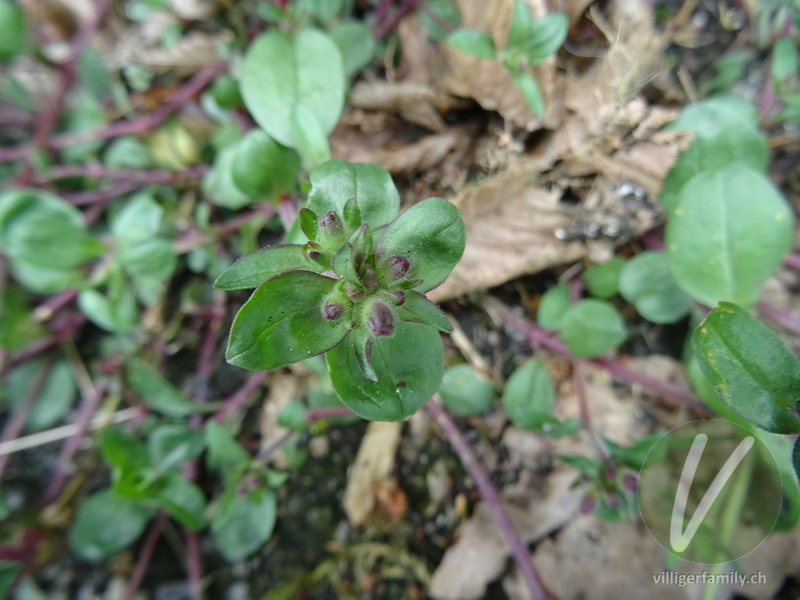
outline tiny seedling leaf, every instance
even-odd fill
[[[491,381],[481,375],[468,364],[457,364],[445,370],[439,390],[442,402],[449,411],[462,416],[474,416],[484,413],[490,406],[494,397],[494,387]]]
[[[623,319],[617,310],[609,303],[601,300],[591,299],[585,299],[571,305],[564,315],[559,328],[559,335],[574,355],[580,357],[596,357],[617,346],[627,338],[627,331]]]
[[[503,391],[502,399],[503,407],[512,423],[521,428],[536,431],[542,431],[545,425],[559,423],[552,413],[555,401],[555,391],[544,363],[536,357],[524,363],[515,370],[509,378]]]
[[[608,299],[618,293],[619,289],[619,281],[620,275],[626,264],[625,258],[615,257],[605,262],[592,266],[582,273],[582,278],[589,292],[594,296],[601,299]]]
[[[272,533],[276,518],[276,496],[274,491],[263,487],[249,493],[239,493],[235,486],[230,486],[226,494],[224,494],[211,518],[211,532],[216,544],[224,558],[231,563],[239,562],[254,552],[266,542]]]
[[[674,279],[668,263],[668,258],[665,252],[646,251],[631,259],[625,266],[619,278],[619,291],[624,298],[635,305],[639,314],[649,321],[663,324],[676,322],[688,313],[692,300],[677,284]]]
[[[151,465],[162,473],[179,466],[186,461],[196,458],[205,448],[205,438],[202,432],[187,425],[169,424],[171,425],[160,425],[153,430],[148,437],[148,448]]]
[[[153,367],[141,359],[134,357],[128,361],[128,380],[143,401],[153,409],[168,416],[175,417],[184,417],[198,412],[198,406],[184,395],[168,381]]]
[[[446,333],[452,332],[452,326],[442,311],[436,305],[421,294],[413,290],[405,291],[405,301],[398,309],[398,316],[405,321],[417,322],[422,323]]]
[[[570,296],[568,284],[560,284],[550,288],[542,295],[537,312],[537,321],[539,325],[548,330],[554,331],[559,329],[566,313],[570,306]]]
[[[487,32],[478,30],[462,29],[458,29],[448,37],[448,43],[459,50],[482,59],[491,59],[495,57],[496,51],[493,39]]]

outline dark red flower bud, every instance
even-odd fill
[[[319,224],[324,231],[330,235],[335,235],[341,233],[343,230],[343,225],[341,220],[335,211],[330,211],[320,219]]]
[[[607,480],[611,480],[615,479],[617,475],[617,470],[613,467],[609,467],[604,470],[604,475]]]
[[[621,502],[620,497],[616,494],[610,494],[608,498],[608,505],[612,508],[617,508],[620,506]]]
[[[638,488],[638,479],[635,475],[631,474],[626,474],[623,479],[623,484],[626,489],[632,492],[636,492]]]
[[[344,307],[340,304],[332,304],[334,303],[325,305],[323,312],[324,317],[328,320],[333,321],[337,319],[342,315],[344,311]]]
[[[378,284],[376,276],[374,271],[369,264],[364,264],[363,269],[363,281],[365,285],[369,291],[374,291],[378,288]]]
[[[579,509],[582,514],[587,514],[593,511],[595,507],[596,503],[595,499],[592,495],[588,494],[583,497],[583,498],[580,504],[580,508]]]
[[[408,271],[410,266],[408,260],[404,257],[400,255],[395,255],[387,258],[387,271],[388,279],[392,281],[399,279],[405,276]]]
[[[390,335],[394,332],[394,316],[390,308],[380,301],[375,301],[371,308],[371,313],[366,323],[375,336]]]

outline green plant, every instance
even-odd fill
[[[516,86],[520,91],[533,112],[540,117],[544,114],[544,102],[538,85],[530,74],[529,69],[542,63],[559,49],[565,41],[568,28],[568,21],[566,15],[558,13],[549,14],[538,20],[533,19],[528,5],[522,0],[515,0],[512,19],[507,43],[504,49],[498,50],[492,37],[485,31],[465,29],[457,29],[448,38],[448,42],[456,48],[481,59],[498,61],[509,71]]]
[[[334,388],[347,406],[364,418],[379,420],[401,420],[416,411],[438,389],[443,370],[441,342],[435,330],[449,331],[451,327],[441,311],[423,295],[441,283],[462,256],[466,233],[458,210],[444,200],[431,197],[395,217],[400,200],[388,173],[377,166],[330,161],[311,172],[312,186],[306,206],[300,211],[299,228],[291,237],[307,242],[269,247],[243,257],[220,276],[214,285],[223,290],[258,288],[240,310],[232,326],[226,357],[230,363],[252,370],[269,370],[325,353]]]

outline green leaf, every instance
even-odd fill
[[[164,213],[163,209],[150,193],[140,192],[127,200],[123,207],[113,218],[111,222],[111,231],[115,244],[120,248],[128,247],[140,242],[149,241],[158,235]]]
[[[154,500],[166,511],[183,525],[192,530],[198,530],[205,526],[205,518],[206,500],[201,490],[194,484],[185,480],[179,473],[173,472],[160,480]]]
[[[149,467],[149,459],[147,448],[144,443],[117,427],[112,427],[102,431],[99,436],[99,446],[104,459],[120,473],[125,472],[131,472]]]
[[[565,284],[560,284],[550,288],[542,295],[537,312],[537,321],[539,325],[546,329],[553,331],[558,330],[561,326],[567,311],[571,306],[569,286]]]
[[[528,42],[525,48],[530,66],[535,66],[543,62],[557,51],[563,44],[566,38],[569,23],[566,15],[561,13],[551,13],[537,20],[533,24]]]
[[[741,98],[729,95],[720,95],[684,108],[679,117],[665,129],[672,131],[693,131],[693,140],[691,146],[681,154],[665,179],[659,197],[662,206],[669,214],[675,210],[683,193],[682,188],[697,174],[736,163],[757,171],[765,171],[769,157],[765,138],[758,128],[758,114],[752,104]],[[699,204],[705,203],[704,197],[695,195],[695,201]]]
[[[703,372],[711,382],[720,398],[746,420],[770,432],[783,434],[800,433],[800,364],[775,332],[737,305],[722,301],[697,328],[692,338],[693,349]]]
[[[304,271],[292,271],[273,278],[262,284],[242,307],[234,320],[225,359],[230,363],[250,370],[265,371],[296,362],[327,351],[340,342],[346,335],[351,324],[344,319],[329,322],[323,314],[324,302],[327,296],[332,293],[337,281],[320,275]]]
[[[238,152],[239,141],[224,148],[216,154],[212,168],[205,175],[202,182],[202,188],[204,192],[214,204],[233,210],[237,210],[249,205],[253,200],[237,187],[233,179],[233,164]]]
[[[69,535],[70,545],[76,554],[89,561],[98,561],[113,555],[132,544],[141,534],[152,514],[150,510],[140,501],[130,500],[119,496],[110,490],[104,490],[89,497],[81,504]]]
[[[496,56],[496,51],[494,42],[490,35],[485,31],[465,29],[458,29],[448,37],[448,43],[459,50],[482,59],[492,59]]]
[[[494,397],[494,387],[491,381],[480,374],[468,364],[459,364],[445,369],[439,389],[442,402],[449,411],[462,416],[472,416],[484,413],[490,406]]]
[[[458,8],[452,0],[426,0],[427,11],[419,11],[420,21],[425,28],[430,38],[435,42],[440,42],[445,40],[449,33],[439,25],[439,21],[448,24],[452,29],[456,29],[460,25],[461,19],[461,15]],[[434,20],[429,13],[433,13],[439,17],[438,22]]]
[[[397,314],[402,320],[406,321],[422,323],[443,332],[448,333],[452,331],[452,326],[444,314],[438,306],[416,291],[410,290],[405,292],[405,301],[397,310]]]
[[[526,72],[516,69],[511,71],[512,78],[516,86],[523,95],[527,103],[533,112],[537,117],[541,117],[544,112],[544,102],[537,84],[533,78]]]
[[[544,431],[548,427],[556,425],[559,421],[552,414],[555,403],[555,391],[545,366],[541,359],[535,358],[524,363],[515,370],[509,378],[503,390],[502,399],[503,407],[512,423],[521,428],[536,431]]]
[[[618,311],[609,303],[601,300],[585,299],[571,305],[564,315],[559,328],[560,337],[567,345],[571,353],[579,357],[596,357],[617,346],[627,338],[627,332],[624,321]]]
[[[80,228],[84,226],[83,217],[78,209],[57,197],[49,193],[36,190],[21,189],[19,190],[9,190],[0,194],[0,249],[7,249],[8,237],[18,225],[23,224],[28,219],[36,215],[63,220],[68,228]]]
[[[117,253],[117,260],[135,279],[152,279],[161,281],[168,278],[173,272],[177,264],[177,257],[172,242],[166,239],[151,239],[142,241],[120,249]]]
[[[81,269],[56,269],[37,266],[20,259],[10,261],[11,270],[16,281],[26,289],[40,294],[52,294],[73,287],[79,287],[85,280],[85,275]]]
[[[85,315],[96,325],[111,332],[118,333],[127,333],[135,327],[138,317],[134,296],[130,293],[105,296],[93,288],[79,293],[77,303],[80,310]]]
[[[162,425],[155,428],[148,437],[148,450],[151,464],[154,468],[163,473],[197,457],[205,449],[205,437],[203,433],[187,425]]]
[[[11,588],[20,572],[25,565],[21,562],[15,562],[3,560],[0,560],[0,597],[6,598],[10,597]]]
[[[104,245],[89,234],[82,223],[76,226],[71,219],[64,218],[60,213],[39,212],[22,217],[9,229],[5,242],[5,250],[8,256],[15,259],[21,259],[30,264],[42,267],[60,269],[68,269],[79,266],[101,255],[105,249]]]
[[[612,458],[621,462],[630,469],[641,470],[645,461],[648,457],[653,449],[664,436],[665,432],[658,432],[646,435],[629,446],[621,446],[608,439],[603,438],[604,443],[608,449]],[[649,463],[654,464],[662,459],[655,455],[649,457]],[[657,452],[666,452],[667,446],[657,446]]]
[[[154,410],[172,417],[184,417],[199,412],[199,407],[180,392],[170,383],[153,367],[144,361],[136,357],[132,357],[128,362],[128,381],[143,401]]]
[[[665,240],[671,270],[679,286],[695,300],[711,306],[722,300],[734,302],[747,307],[755,304],[762,285],[780,264],[791,245],[794,219],[790,208],[780,193],[766,177],[739,162],[725,167],[704,171],[683,187],[666,229]]]
[[[329,134],[337,123],[343,106],[345,86],[345,74],[341,56],[336,45],[328,35],[318,30],[307,28],[290,34],[275,30],[262,34],[252,43],[242,66],[241,90],[246,106],[258,124],[272,137],[285,146],[297,148],[298,143],[293,130],[293,113],[300,108],[307,112],[316,122],[323,135]]]
[[[332,160],[315,168],[310,175],[312,187],[309,193],[307,207],[320,217],[332,211],[340,215],[344,214],[344,208],[349,199],[354,197],[361,211],[363,221],[369,223],[372,228],[377,228],[389,222],[397,216],[400,204],[399,194],[388,172],[379,166],[365,163],[349,163],[339,160]]]
[[[33,405],[25,421],[26,429],[37,431],[51,427],[64,417],[71,407],[77,395],[77,385],[67,362],[63,359],[59,359],[51,365],[45,379],[35,396]],[[33,387],[36,383],[45,365],[45,359],[35,359],[24,362],[9,372],[5,381],[5,388],[1,388],[4,399],[12,410],[16,409],[28,395],[34,391]]]
[[[349,339],[326,354],[332,384],[343,403],[361,417],[369,420],[400,421],[416,412],[438,389],[443,373],[443,346],[439,333],[424,325],[401,321],[396,323],[393,335],[375,337],[372,346],[372,363],[377,376],[377,381],[368,380],[360,371],[354,349]]]
[[[207,461],[210,468],[227,478],[235,469],[250,462],[251,458],[249,454],[222,425],[212,420],[207,423],[205,432],[208,449]]]
[[[375,38],[370,28],[358,21],[345,21],[339,23],[331,28],[329,34],[341,53],[345,74],[351,75],[362,69],[370,63],[375,53],[376,45]]]
[[[795,473],[798,482],[800,482],[800,438],[795,440],[792,456],[793,458],[793,466]]]
[[[139,169],[145,169],[153,166],[153,158],[147,145],[137,138],[133,136],[121,136],[111,141],[103,156],[103,161],[106,166],[112,169],[122,169],[126,168]]]
[[[675,323],[687,314],[692,302],[691,298],[678,286],[673,277],[668,262],[668,258],[665,252],[646,251],[641,253],[629,261],[622,271],[619,280],[619,291],[624,298],[635,305],[639,314],[646,319],[655,323]]]
[[[26,26],[24,15],[22,11],[14,4],[7,0],[0,0],[0,62],[8,61],[24,51],[27,39],[27,33],[29,30]]]
[[[292,191],[296,186],[300,163],[297,153],[291,149],[281,145],[260,129],[249,131],[237,146],[231,166],[231,176],[233,184],[246,195],[255,199],[263,198],[276,203],[282,194]]]
[[[377,261],[398,255],[406,258],[410,264],[406,279],[421,279],[425,282],[421,287],[420,292],[429,291],[442,283],[459,261],[464,251],[466,235],[465,227],[459,210],[449,202],[440,198],[428,198],[408,209],[386,226],[381,235],[375,252]]]
[[[291,135],[295,142],[294,146],[300,156],[304,169],[308,171],[331,159],[330,148],[327,137],[327,132],[322,128],[317,120],[309,110],[302,106],[298,106],[291,112],[290,123]]]
[[[530,41],[533,30],[534,20],[531,14],[530,7],[522,0],[515,0],[514,4],[512,17],[507,46],[508,50],[518,49],[523,50]]]
[[[307,410],[302,402],[298,401],[293,401],[286,405],[280,412],[278,416],[278,424],[283,427],[299,432],[304,432],[308,430],[307,417]]]
[[[233,563],[241,561],[262,546],[271,536],[276,518],[276,496],[273,490],[262,488],[250,493],[238,493],[235,486],[231,486],[221,500],[211,519],[211,533],[220,552],[227,561]]]
[[[224,290],[248,289],[257,287],[272,277],[291,270],[301,270],[321,273],[322,269],[318,264],[308,259],[304,253],[302,245],[296,244],[290,244],[265,248],[241,257],[217,278],[213,287]]]
[[[783,86],[798,78],[798,48],[794,41],[791,37],[786,36],[778,38],[773,45],[772,53],[771,72],[773,79],[773,86],[779,90]]]
[[[615,257],[605,262],[589,267],[581,276],[588,290],[593,296],[603,299],[608,299],[618,293],[619,287],[619,277],[626,264],[626,260],[620,257]]]

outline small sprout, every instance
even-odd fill
[[[404,257],[400,255],[396,255],[388,258],[387,261],[387,271],[386,271],[389,280],[394,281],[400,279],[405,276],[408,271],[410,266],[408,260]]]
[[[379,301],[377,301],[372,304],[370,315],[366,323],[375,336],[391,335],[394,331],[394,316],[390,308],[385,304]]]
[[[324,317],[328,320],[332,321],[336,320],[340,318],[344,311],[344,307],[340,304],[330,303],[332,304],[326,304],[323,311]]]

